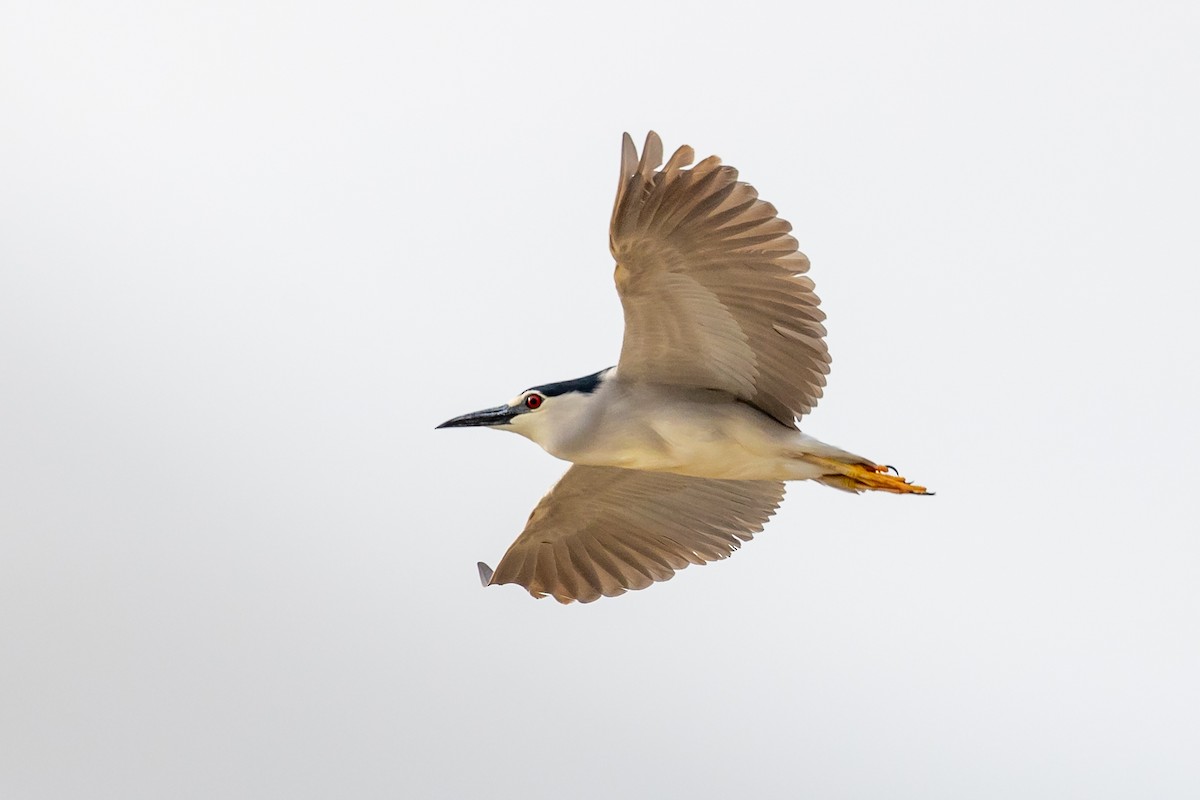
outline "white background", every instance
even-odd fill
[[[1200,794],[1200,596],[1197,274],[1200,13],[1195,3],[596,4],[571,10],[564,4],[38,3],[6,3],[0,27],[0,788],[3,798],[1194,797]],[[799,483],[765,532],[731,559],[617,599],[566,608],[511,587],[480,589],[474,561],[495,563],[564,466],[519,437],[432,428],[447,417],[504,401],[530,385],[580,376],[615,362],[622,329],[605,237],[623,132],[650,129],[731,163],[792,221],[825,305],[835,369],[806,432],[890,464],[937,492],[937,497],[853,496]]]

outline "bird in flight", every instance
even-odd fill
[[[666,580],[686,566],[725,558],[762,528],[781,503],[787,480],[812,480],[841,490],[929,494],[889,468],[801,433],[795,421],[813,408],[822,394],[830,364],[818,298],[789,223],[715,155],[694,164],[694,149],[683,145],[664,164],[661,139],[651,131],[639,156],[630,135],[624,134],[618,188],[609,232],[616,287],[624,310],[625,332],[617,365],[578,379],[535,386],[502,405],[452,418],[438,428],[485,426],[521,434],[572,466],[539,503],[495,570],[479,563],[483,584],[519,584],[536,597],[551,596],[562,603],[589,602]]]

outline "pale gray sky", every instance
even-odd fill
[[[1200,542],[1197,537],[1197,221],[1200,217],[1200,11],[1195,3],[880,3],[532,5],[244,3],[39,3],[8,3],[0,21],[0,788],[3,798],[730,798],[1196,797],[1200,792]],[[834,365],[825,399],[802,426],[817,437],[891,464],[938,492],[936,499],[849,495],[798,483],[766,531],[731,559],[617,599],[566,608],[511,587],[480,589],[474,562],[495,563],[564,466],[519,437],[432,429],[449,416],[501,402],[530,385],[579,376],[616,362],[622,323],[605,242],[622,132],[650,129],[735,165],[794,225],[827,311]]]

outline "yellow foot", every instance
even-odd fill
[[[845,463],[820,457],[809,456],[805,459],[830,469],[830,474],[817,480],[832,486],[858,492],[866,490],[884,491],[901,494],[915,494],[926,495],[931,494],[925,487],[913,484],[897,474],[893,475],[896,470],[890,466]]]

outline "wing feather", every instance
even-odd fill
[[[722,390],[752,404],[787,425],[813,408],[822,394],[830,364],[819,301],[810,279],[801,275],[810,267],[785,219],[748,184],[739,181],[739,172],[712,155],[691,166],[696,153],[688,146],[679,147],[660,170],[663,152],[660,137],[650,132],[640,158],[627,133],[623,139],[621,174],[610,232],[610,248],[617,262],[615,279],[625,312],[626,331],[618,368],[622,379]]]
[[[782,499],[784,487],[780,481],[727,481],[616,468],[573,465],[558,483],[535,508],[524,531],[509,548],[491,578],[490,584],[518,583],[536,597],[551,595],[561,602],[591,602],[602,596],[613,596],[671,578],[680,569],[725,558],[762,528]]]

